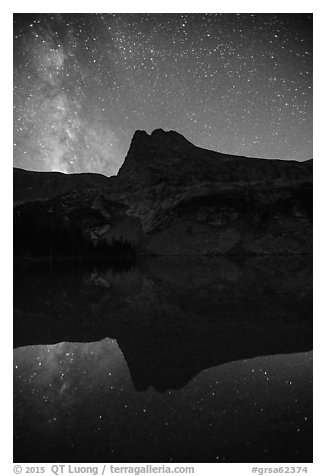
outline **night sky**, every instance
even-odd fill
[[[156,128],[176,130],[196,145],[221,152],[257,157],[304,160],[312,157],[312,15],[306,14],[14,14],[14,166],[30,170],[72,172],[98,172],[108,175],[116,174],[126,156],[134,130],[143,129],[149,133]]]

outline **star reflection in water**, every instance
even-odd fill
[[[260,258],[237,264],[225,259],[170,262],[159,259],[122,273],[108,269],[76,270],[39,268],[15,271],[14,370],[14,461],[65,462],[306,462],[312,461],[312,384],[311,267],[303,260],[294,258],[278,261],[274,258],[272,262]]]

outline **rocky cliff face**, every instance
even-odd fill
[[[125,185],[132,186],[137,189],[147,186],[153,186],[167,182],[171,185],[182,187],[192,185],[205,183],[224,184],[244,184],[265,183],[275,184],[289,181],[311,179],[312,161],[303,162],[259,159],[228,155],[196,147],[177,132],[157,129],[150,136],[144,131],[136,131],[132,140],[131,145],[124,163],[120,169],[117,178],[116,185],[120,187]]]
[[[67,202],[67,194],[53,199],[53,189],[47,200],[38,205],[35,222],[41,214],[47,224],[49,209],[55,209],[57,219],[66,221],[66,216],[83,214],[83,234],[95,244],[121,238],[136,244],[137,252],[143,254],[166,255],[257,254],[299,254],[312,252],[312,160],[304,162],[257,159],[226,155],[196,147],[181,135],[175,132],[158,129],[150,135],[143,131],[136,131],[126,158],[117,176],[109,179],[99,176],[89,177],[86,185],[81,184],[70,193],[69,208],[58,205]],[[15,208],[15,219],[26,216],[26,204]],[[19,186],[19,197],[29,197],[25,190],[28,185]],[[33,220],[33,213],[29,213],[29,220]],[[47,198],[43,188],[42,199]],[[99,230],[100,239],[93,230]],[[119,217],[113,210],[119,209]]]

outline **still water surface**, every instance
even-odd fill
[[[224,259],[198,259],[156,258],[131,268],[118,269],[102,266],[78,267],[74,264],[51,267],[15,267],[14,289],[14,461],[19,462],[307,462],[312,460],[312,276],[310,260],[300,258],[252,258],[239,262]]]

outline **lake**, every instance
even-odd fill
[[[238,258],[160,257],[143,260],[133,265],[79,264],[75,262],[47,265],[14,265],[14,462],[312,462],[312,257],[291,256]]]

